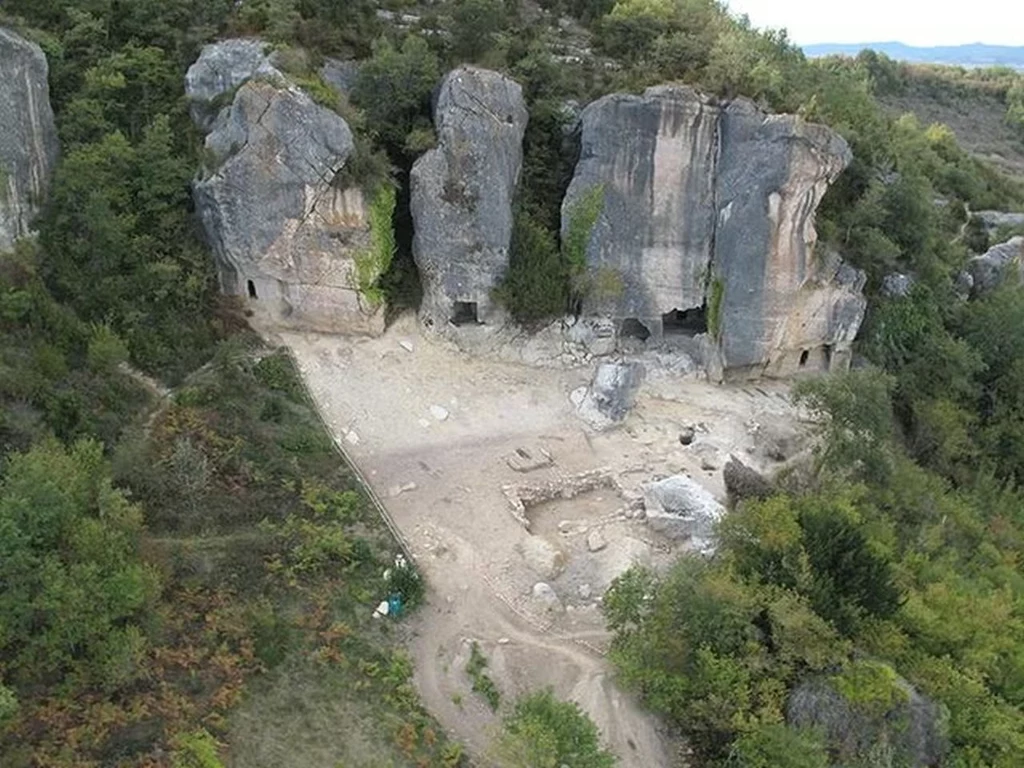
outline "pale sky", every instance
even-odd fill
[[[792,41],[798,44],[876,42],[897,41],[916,46],[951,45],[979,42],[1006,45],[1024,46],[1024,0],[725,0],[732,12],[738,14],[746,13],[756,27],[787,28]]]

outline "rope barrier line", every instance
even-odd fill
[[[322,427],[328,435],[335,450],[348,468],[355,476],[383,522],[398,545],[406,559],[411,563],[416,562],[409,544],[373,488],[334,432],[326,420],[302,373],[298,360],[290,347],[285,346],[288,356],[299,375],[299,379],[305,396]]]

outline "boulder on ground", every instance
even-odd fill
[[[643,486],[644,502],[647,525],[671,539],[680,540],[689,540],[693,548],[703,553],[711,553],[714,549],[715,528],[725,511],[712,494],[686,475],[675,475]]]
[[[606,429],[622,422],[634,405],[637,393],[643,381],[645,370],[642,364],[635,362],[605,363],[598,365],[590,385],[577,408],[581,417],[596,429]]]
[[[522,556],[527,565],[542,579],[550,580],[556,578],[565,568],[568,559],[563,551],[542,537],[531,535],[518,544],[516,548]]]

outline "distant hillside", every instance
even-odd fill
[[[1005,66],[1024,71],[1024,46],[1006,46],[988,45],[979,43],[953,46],[917,47],[897,42],[876,42],[872,43],[838,44],[826,43],[803,46],[803,50],[808,57],[818,57],[836,54],[855,55],[864,49],[871,49],[885,54],[894,59],[917,63],[947,64],[974,67]]]

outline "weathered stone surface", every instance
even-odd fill
[[[881,291],[883,295],[889,298],[904,298],[908,296],[915,283],[914,278],[909,275],[896,272],[884,276],[882,282]]]
[[[273,78],[280,77],[281,73],[271,64],[268,53],[269,47],[264,41],[256,39],[230,39],[204,46],[199,57],[186,72],[185,87],[186,97],[193,122],[202,130],[209,130],[220,112],[230,103],[230,99],[236,89],[257,75]]]
[[[358,61],[327,58],[321,67],[319,73],[324,82],[332,88],[339,94],[347,98],[353,89],[360,70],[360,65]]]
[[[972,213],[973,218],[977,219],[987,231],[992,232],[1004,226],[1013,227],[1024,226],[1024,213],[1016,212],[1007,212],[986,210]]]
[[[582,113],[581,155],[563,205],[562,227],[564,238],[586,194],[599,187],[603,196],[603,211],[592,232],[586,259],[591,270],[619,277],[623,290],[589,297],[585,312],[639,319],[658,337],[662,315],[674,309],[683,310],[702,307],[714,233],[714,189],[719,109],[695,90],[686,87],[664,86],[649,89],[642,95],[611,94],[587,106]]]
[[[973,279],[973,295],[982,295],[993,290],[1013,274],[1019,279],[1024,278],[1024,236],[1016,236],[1005,242],[994,246],[983,255],[971,258],[966,265],[966,269]]]
[[[0,28],[0,252],[11,249],[15,241],[29,234],[33,220],[37,216],[46,197],[51,173],[58,159],[59,147],[48,90],[48,64],[45,56],[38,46],[5,29]]]
[[[594,285],[601,286],[589,296],[583,311],[616,319],[619,338],[635,337],[645,345],[669,343],[710,368],[740,373],[784,375],[807,365],[826,368],[848,365],[849,347],[864,315],[863,274],[828,256],[814,258],[814,212],[828,187],[852,156],[844,140],[830,129],[791,116],[766,114],[744,99],[721,105],[689,87],[665,86],[648,89],[642,96],[615,94],[592,103],[581,114],[581,155],[562,208],[562,237],[568,234],[588,195],[600,195],[602,209],[589,235],[585,259]]]
[[[802,682],[791,692],[787,705],[787,720],[792,726],[819,729],[824,733],[827,744],[843,764],[859,762],[870,754],[873,747],[880,743],[888,744],[893,753],[892,764],[921,767],[942,765],[949,747],[941,706],[920,693],[906,681],[898,678],[895,683],[899,695],[887,712],[872,713],[855,705],[842,696],[830,681],[818,678]]]
[[[423,291],[420,318],[426,328],[445,334],[471,333],[477,325],[492,326],[502,323],[505,314],[490,296],[507,269],[512,225],[512,202],[522,164],[522,141],[528,117],[520,86],[508,78],[484,69],[463,65],[443,78],[434,107],[434,122],[439,144],[416,161],[411,173],[411,210],[414,222],[413,256],[419,269]]]
[[[234,92],[231,104],[218,115],[205,141],[209,165],[193,186],[195,202],[218,266],[221,288],[226,294],[247,297],[247,305],[260,322],[273,327],[375,334],[383,331],[383,308],[367,300],[357,288],[361,280],[375,275],[356,275],[356,258],[366,258],[371,241],[368,203],[361,188],[339,184],[339,175],[354,149],[352,131],[339,115],[314,103],[307,95],[279,74],[269,75],[248,79]],[[190,71],[195,83],[233,83],[242,64],[209,69],[220,74],[199,76],[198,62]],[[246,43],[226,50],[253,53],[254,41],[233,41]],[[222,61],[206,48],[203,53],[212,62]],[[217,89],[211,85],[201,92],[210,93]],[[238,61],[253,62],[239,54]],[[203,111],[198,124],[206,124]]]
[[[864,303],[855,301],[864,278],[837,266],[818,276],[814,268],[813,247],[815,242],[814,213],[828,187],[853,157],[844,139],[827,127],[807,123],[795,116],[765,114],[745,100],[737,100],[723,111],[720,132],[720,155],[716,183],[717,224],[712,269],[720,287],[721,296],[718,323],[723,368],[787,373],[789,366],[777,360],[779,353],[796,354],[799,366],[809,363],[805,354],[815,342],[827,356],[826,347],[851,343],[863,315]],[[805,321],[817,320],[812,334]]]
[[[644,367],[639,362],[624,362],[620,363],[603,363],[597,366],[590,385],[578,407],[579,415],[596,429],[605,429],[623,421],[635,403],[636,396],[644,377]]]
[[[703,554],[713,552],[715,526],[724,513],[724,509],[707,490],[685,475],[675,475],[643,486],[644,505],[648,526],[672,539],[689,539],[692,546]]]

